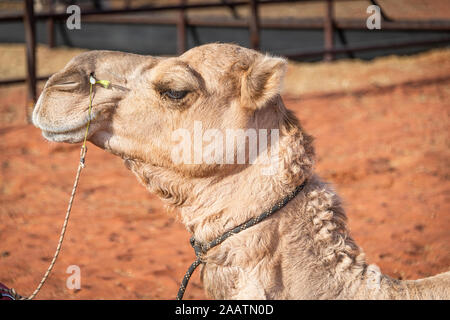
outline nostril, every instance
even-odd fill
[[[68,91],[73,90],[79,87],[80,86],[80,82],[74,81],[63,81],[65,82],[55,83],[51,87],[61,91]]]
[[[61,72],[59,72],[52,76],[47,83],[47,87],[60,91],[68,91],[77,90],[77,89],[85,86],[86,82],[80,70],[64,70]],[[85,73],[84,76],[85,78]]]

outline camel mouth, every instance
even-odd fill
[[[95,128],[95,124],[93,121],[95,118],[95,114],[92,114],[89,120],[89,115],[82,121],[71,127],[64,126],[59,128],[55,127],[51,127],[45,126],[38,124],[34,123],[38,128],[42,130],[42,134],[47,140],[55,142],[59,142],[76,143],[83,141],[86,134],[87,125],[91,120],[88,133],[88,138],[94,134]]]
[[[42,117],[39,114],[39,107],[41,98],[40,97],[33,113],[33,117],[32,120],[34,125],[41,130],[44,138],[50,141],[55,142],[77,143],[83,141],[86,133],[86,129],[90,120],[90,126],[88,134],[88,137],[94,133],[94,122],[99,112],[93,112],[82,117],[77,121],[62,121],[58,121],[58,124],[52,123],[48,123],[48,121],[43,121]]]
[[[88,121],[85,121],[80,124],[75,125],[75,126],[67,128],[68,127],[56,128],[46,127],[38,125],[39,128],[43,131],[47,133],[54,134],[63,134],[76,132],[86,127],[88,123]]]
[[[77,143],[83,141],[85,135],[87,122],[85,125],[75,128],[68,130],[62,131],[58,131],[42,129],[42,135],[48,140],[54,142],[58,142]],[[89,131],[90,135],[93,133]]]

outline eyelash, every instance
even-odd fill
[[[180,100],[184,98],[189,92],[190,91],[185,90],[181,91],[171,90],[166,90],[161,93],[163,97],[167,97],[173,100]]]

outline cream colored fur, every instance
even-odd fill
[[[345,223],[346,217],[337,194],[313,172],[314,154],[311,137],[307,135],[291,112],[286,109],[279,94],[286,63],[283,59],[263,55],[254,51],[227,44],[211,44],[195,48],[176,58],[158,58],[106,51],[94,51],[77,56],[61,71],[49,79],[34,110],[33,119],[35,125],[43,130],[43,135],[51,141],[77,143],[82,140],[87,117],[89,74],[93,73],[97,78],[111,80],[111,89],[96,87],[93,109],[94,118],[88,140],[100,147],[123,158],[126,165],[150,191],[157,194],[170,206],[179,210],[181,220],[198,241],[207,242],[269,208],[306,180],[305,189],[284,208],[266,220],[230,238],[207,253],[205,265],[201,272],[205,289],[212,298],[223,299],[448,299],[450,295],[450,272],[417,281],[398,281],[382,274],[376,266],[367,264],[362,251],[351,237]],[[171,134],[175,129],[184,128],[192,132],[194,121],[202,121],[203,128],[280,129],[280,142],[269,142],[268,151],[278,149],[279,165],[274,175],[261,175],[261,169],[264,165],[259,155],[255,164],[174,164],[171,158],[172,143]],[[167,95],[170,90],[188,92],[183,99],[173,99]]]

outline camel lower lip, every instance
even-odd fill
[[[61,131],[57,132],[53,131],[43,130],[42,131],[43,136],[48,140],[55,142],[63,142],[76,143],[81,141],[84,139],[86,124],[85,125],[65,131]]]
[[[59,134],[64,134],[73,133],[78,131],[84,128],[86,128],[87,124],[81,126],[80,127],[74,128],[68,130],[62,131],[52,131],[43,129],[42,131],[48,134],[56,135]]]
[[[88,118],[83,124],[67,129],[61,129],[55,128],[53,131],[51,127],[50,130],[47,128],[42,127],[44,126],[36,125],[43,131],[47,133],[54,134],[66,134],[76,132],[82,129],[86,129],[87,126],[89,121],[89,115],[88,114]],[[96,118],[94,114],[92,115],[90,115],[90,118],[91,122]]]

